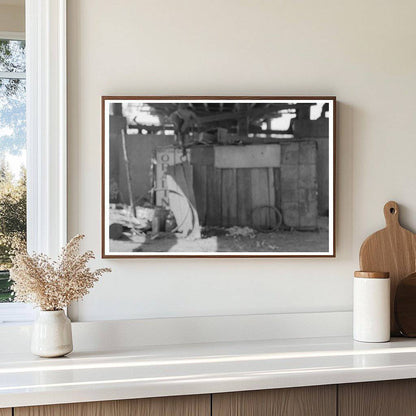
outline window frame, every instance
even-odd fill
[[[25,9],[25,18],[26,24],[24,37],[26,41],[26,71],[27,99],[26,103],[27,149],[27,234],[28,251],[42,252],[52,257],[56,257],[60,249],[67,241],[67,82],[66,55],[66,0],[26,0]],[[33,320],[35,310],[29,305],[14,303],[5,303],[0,305],[0,323],[21,323]],[[12,39],[13,33],[7,32],[8,39]],[[23,36],[17,31],[14,36]],[[6,32],[0,32],[4,36]]]
[[[16,32],[4,31],[0,31],[0,37],[1,39],[12,40],[25,40],[25,32]]]
[[[25,41],[25,33],[23,32],[8,32],[0,31],[0,40],[6,40]],[[4,72],[0,71],[0,79],[26,79],[26,72]]]

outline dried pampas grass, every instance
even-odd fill
[[[14,301],[19,302],[32,303],[42,310],[49,311],[59,310],[69,305],[72,301],[80,299],[86,295],[103,273],[112,271],[108,268],[103,268],[92,271],[87,266],[88,261],[94,258],[92,251],[79,254],[80,242],[85,235],[76,235],[63,249],[57,261],[54,261],[44,254],[35,254],[29,255],[25,247],[21,247],[16,250],[12,259],[13,266],[10,271],[10,277],[13,282],[12,289],[15,295]]]

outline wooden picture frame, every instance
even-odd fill
[[[336,96],[102,96],[102,258],[247,257],[335,257],[336,113]]]

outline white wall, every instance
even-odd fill
[[[87,235],[85,246],[100,254],[100,95],[337,95],[339,102],[338,110],[337,253],[336,259],[168,259],[97,260],[95,264],[113,267],[113,273],[104,277],[91,294],[71,312],[80,320],[116,319],[152,317],[351,310],[352,272],[358,267],[358,250],[363,239],[370,233],[384,226],[382,207],[391,198],[402,205],[402,222],[416,231],[416,132],[416,26],[414,22],[416,3],[412,0],[397,2],[378,0],[325,1],[291,0],[178,0],[174,2],[159,0],[68,0],[69,130],[69,236],[81,232]]]

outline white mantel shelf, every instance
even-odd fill
[[[0,407],[5,407],[136,398],[265,389],[411,378],[416,377],[416,340],[397,338],[388,343],[376,344],[357,343],[346,337],[320,338],[210,343],[156,346],[144,346],[134,349],[97,352],[76,352],[63,359],[40,359],[24,353],[0,355]]]

